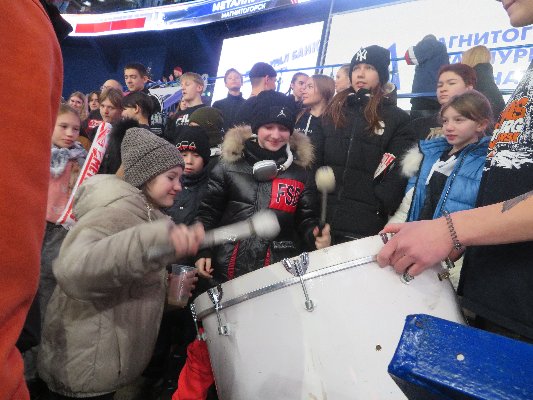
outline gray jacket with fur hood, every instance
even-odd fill
[[[170,219],[157,210],[151,209],[140,191],[114,175],[97,175],[85,181],[76,194],[74,213],[79,220],[65,239],[53,267],[58,283],[47,308],[38,363],[39,375],[53,392],[72,397],[97,396],[114,391],[139,377],[149,361],[153,350],[164,306],[167,283],[166,265],[174,260],[174,256],[165,255],[148,261],[147,256],[151,248],[161,248],[169,245]]]
[[[239,126],[228,131],[222,145],[222,157],[211,173],[206,196],[200,207],[198,217],[203,224],[206,230],[236,222],[245,220],[261,209],[272,209],[277,217],[282,231],[273,241],[254,237],[234,243],[228,243],[212,249],[210,253],[200,254],[212,258],[215,279],[222,282],[281,260],[282,258],[295,256],[305,250],[315,249],[312,229],[318,225],[318,203],[311,166],[313,159],[313,148],[308,137],[297,131],[291,135],[289,144],[294,156],[294,161],[288,169],[280,173],[272,180],[261,182],[255,179],[252,172],[254,163],[268,158],[263,150],[258,149],[249,126]],[[274,160],[282,164],[283,160]]]

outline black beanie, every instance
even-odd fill
[[[372,65],[378,73],[380,82],[382,85],[386,84],[389,80],[390,51],[382,47],[375,45],[362,48],[356,52],[351,61],[349,77],[351,82],[352,76],[352,71],[354,70],[355,66],[362,63]]]
[[[258,129],[262,126],[271,123],[277,123],[289,129],[291,135],[294,129],[296,114],[296,103],[291,98],[273,90],[261,91],[255,98],[255,102],[252,106],[251,126],[253,133],[257,134]]]
[[[196,153],[202,157],[205,167],[208,163],[210,158],[210,148],[208,135],[203,128],[196,126],[183,126],[176,141],[176,148],[181,152],[190,151]]]

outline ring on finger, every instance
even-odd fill
[[[409,273],[409,268],[407,268],[404,273],[400,276],[400,280],[405,284],[409,284],[411,281],[415,279],[415,277]]]

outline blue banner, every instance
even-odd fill
[[[163,18],[165,26],[169,28],[204,24],[224,20],[248,16],[263,12],[285,7],[312,2],[317,0],[215,0],[200,4],[192,5],[186,9],[173,11],[165,12]]]
[[[119,12],[87,15],[69,14],[64,14],[64,18],[73,26],[74,30],[72,36],[80,35],[93,36],[144,31],[173,29],[200,25],[237,18],[246,17],[281,8],[326,0],[199,0],[168,6],[155,7]]]

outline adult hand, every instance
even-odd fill
[[[322,229],[320,236],[319,235],[319,227],[315,227],[313,231],[313,234],[315,238],[315,245],[317,249],[321,249],[327,247],[331,245],[331,241],[330,226],[329,224],[326,224]]]
[[[213,270],[213,268],[211,265],[211,258],[200,258],[196,261],[195,265],[198,270],[198,275],[204,278],[213,278],[212,274]]]
[[[182,224],[172,227],[170,233],[170,238],[171,242],[174,247],[177,259],[186,256],[196,254],[204,238],[204,230],[202,224],[196,224],[189,227]]]
[[[446,259],[450,254],[453,247],[453,243],[444,218],[399,224],[389,224],[379,233],[394,233],[394,236],[389,240],[378,254],[376,259],[381,267],[390,265],[399,273],[403,273],[407,271],[412,276],[416,276],[428,268]]]

